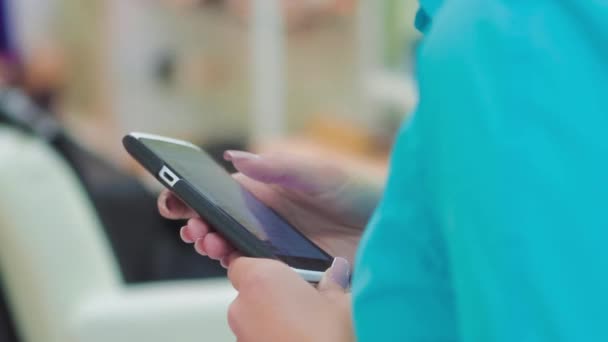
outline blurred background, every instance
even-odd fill
[[[222,279],[224,270],[178,243],[179,223],[163,221],[156,213],[154,199],[160,188],[127,156],[121,145],[121,137],[132,130],[186,139],[205,147],[220,160],[224,149],[245,149],[264,152],[280,150],[340,160],[357,166],[382,180],[391,144],[400,123],[415,106],[417,96],[412,72],[414,47],[419,37],[413,26],[417,1],[406,0],[1,0],[0,79],[0,176],[5,198],[0,199],[0,293],[0,341],[48,341],[163,340],[163,331],[181,332],[183,336],[168,335],[170,340],[188,341],[194,324],[176,321],[184,311],[209,309],[199,314],[221,337],[225,332],[224,311],[232,293]]]
[[[307,134],[312,140],[324,139],[323,130],[343,125],[344,134],[360,133],[355,153],[368,154],[382,142],[367,140],[391,135],[404,115],[413,105],[415,96],[411,82],[411,47],[416,37],[412,24],[416,1],[402,0],[360,2],[353,0],[279,1],[279,5],[245,0],[107,0],[103,1],[49,0],[15,0],[15,44],[31,69],[31,83],[44,83],[55,90],[57,109],[69,130],[83,143],[119,164],[126,163],[119,139],[125,132],[136,130],[176,136],[203,144],[264,143]]]

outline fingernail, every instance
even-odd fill
[[[203,247],[203,238],[200,238],[196,240],[194,244],[194,247],[197,253],[198,253],[201,255],[205,256],[207,255],[204,250]]]
[[[176,198],[172,195],[168,196],[164,202],[166,208],[168,212],[175,213],[181,213],[185,208],[181,201]]]
[[[194,243],[194,241],[190,235],[189,231],[188,226],[185,226],[180,229],[180,235],[183,241],[187,243]]]
[[[234,161],[235,159],[248,160],[255,160],[260,158],[260,156],[256,154],[251,153],[242,151],[238,151],[230,150],[224,153],[224,159],[227,161]]]
[[[337,256],[334,260],[330,269],[330,276],[333,281],[339,285],[344,289],[348,289],[350,286],[350,281],[351,271],[349,262],[345,259]]]

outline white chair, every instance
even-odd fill
[[[116,342],[195,341],[234,341],[225,320],[227,308],[236,293],[225,280],[152,283],[147,285],[127,286],[122,282],[116,261],[88,199],[72,171],[51,148],[38,140],[0,125],[0,275],[20,336],[26,342],[77,342],[108,341]]]

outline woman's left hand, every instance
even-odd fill
[[[228,277],[239,294],[230,307],[228,314],[229,325],[239,341],[248,342],[271,342],[275,341],[306,342],[350,342],[355,340],[352,325],[350,295],[347,290],[350,276],[350,266],[345,259],[337,258],[330,269],[326,273],[324,278],[316,289],[305,281],[288,266],[278,261],[266,259],[256,259],[240,257],[230,263]]]

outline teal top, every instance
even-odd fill
[[[449,0],[442,3],[424,0],[416,23],[426,34],[418,54],[419,105],[413,119],[405,124],[395,145],[386,193],[363,238],[355,269],[353,288],[355,328],[359,341],[461,341],[465,342],[608,341],[608,19],[608,5],[605,0]]]

